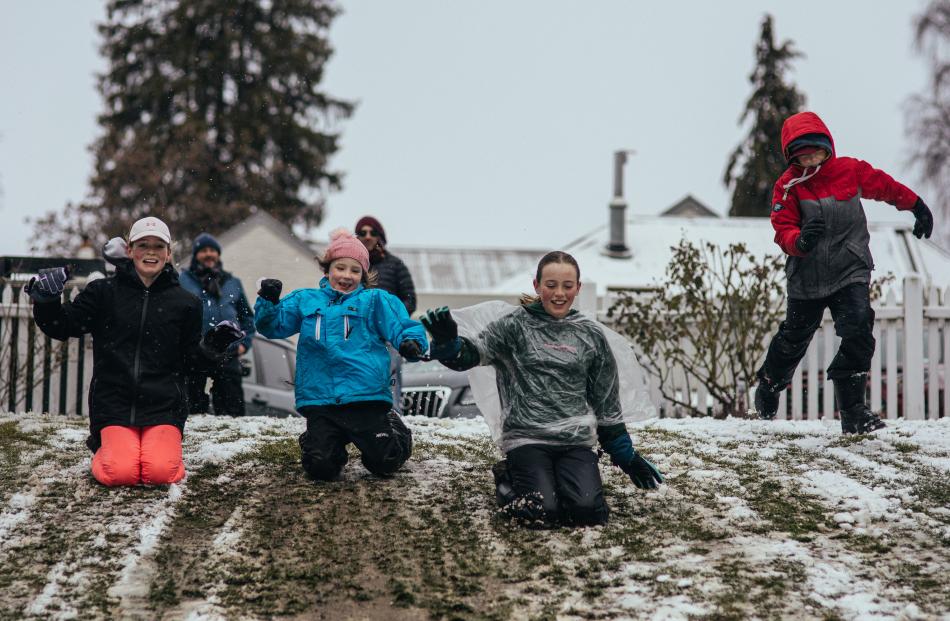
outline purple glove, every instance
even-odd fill
[[[54,268],[46,268],[39,270],[37,276],[31,279],[25,289],[26,293],[37,303],[52,302],[60,299],[65,289],[65,284],[69,278],[69,271],[68,267],[56,267]]]

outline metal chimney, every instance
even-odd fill
[[[630,250],[627,246],[625,237],[626,227],[626,216],[627,204],[624,198],[623,187],[623,172],[628,154],[634,154],[634,150],[619,150],[614,152],[614,182],[613,197],[609,204],[609,240],[604,250],[604,254],[613,258],[626,259],[632,256]]]

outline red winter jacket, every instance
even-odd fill
[[[800,201],[806,199],[816,200],[833,196],[838,201],[847,201],[858,195],[863,198],[887,202],[902,210],[912,210],[918,195],[883,171],[874,168],[864,161],[848,157],[837,157],[833,151],[830,158],[822,163],[817,174],[809,179],[786,190],[785,186],[795,178],[810,173],[814,169],[805,170],[796,163],[792,163],[775,184],[773,190],[771,221],[776,232],[775,241],[788,255],[803,256],[795,246],[799,233],[801,222]],[[789,161],[788,145],[794,140],[806,134],[819,133],[826,135],[835,149],[832,135],[818,115],[811,112],[802,112],[791,116],[784,122],[781,137],[783,154]]]
[[[790,258],[786,271],[789,282],[789,297],[814,298],[823,297],[850,283],[868,281],[873,264],[868,246],[869,236],[861,198],[884,201],[896,206],[900,210],[912,210],[918,196],[884,172],[861,160],[836,156],[832,134],[820,118],[812,112],[803,112],[791,116],[782,124],[782,153],[789,159],[788,144],[805,134],[823,134],[831,141],[832,151],[828,159],[817,167],[805,169],[793,162],[774,185],[771,216],[771,222],[775,231],[775,241]],[[820,214],[826,223],[825,233],[814,250],[805,256],[796,246],[802,224]]]

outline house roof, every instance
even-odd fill
[[[721,217],[717,213],[700,201],[688,193],[685,197],[661,213],[660,215],[667,216],[706,217]]]
[[[249,230],[257,226],[263,226],[271,230],[279,236],[284,238],[290,244],[309,257],[313,257],[313,250],[308,243],[294,234],[290,228],[263,210],[259,209],[255,213],[243,221],[232,227],[217,237],[218,242],[223,246],[230,244],[241,237]]]

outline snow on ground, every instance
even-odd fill
[[[341,482],[316,484],[301,474],[296,438],[304,429],[303,419],[191,417],[183,446],[189,475],[177,486],[106,489],[90,478],[84,420],[22,413],[0,415],[0,618],[110,619],[427,618],[693,619],[706,618],[950,619],[950,421],[888,421],[888,428],[871,436],[843,437],[832,423],[657,418],[631,427],[635,443],[667,475],[667,484],[655,492],[640,491],[604,459],[600,462],[612,521],[600,528],[531,530],[508,524],[494,509],[490,465],[498,458],[482,420],[407,419],[414,433],[414,458],[393,478],[379,479],[364,471],[354,450]]]

